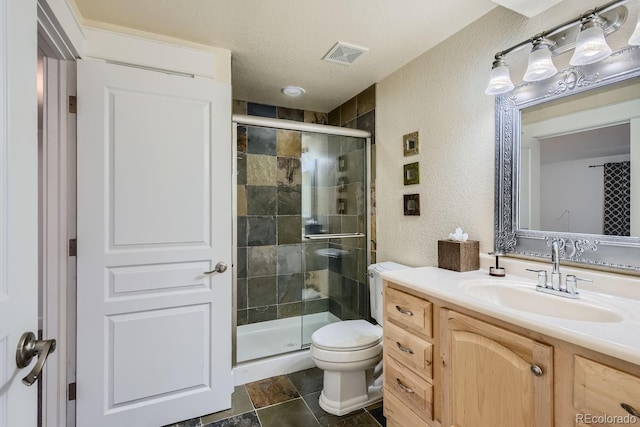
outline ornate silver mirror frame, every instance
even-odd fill
[[[525,108],[640,76],[640,47],[633,46],[616,51],[608,58],[595,64],[564,69],[555,76],[543,81],[519,85],[512,92],[496,97],[495,203],[495,249],[515,256],[550,258],[552,241],[558,241],[562,260],[603,268],[640,272],[640,237],[631,237],[525,230],[520,228],[519,220],[520,156],[521,111]]]

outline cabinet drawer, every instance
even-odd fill
[[[393,357],[408,366],[414,369],[426,378],[432,378],[432,344],[390,323],[385,323],[384,328],[384,347],[385,354]]]
[[[386,317],[414,329],[419,332],[424,334],[429,337],[432,337],[432,304],[428,301],[416,297],[389,287],[387,285],[385,295],[385,313]]]
[[[384,382],[385,390],[390,392],[385,394],[385,398],[391,393],[422,418],[426,421],[432,419],[433,415],[433,386],[425,380],[413,374],[409,371],[399,362],[392,357],[387,356],[385,360],[384,373]]]
[[[429,424],[426,423],[391,393],[384,393],[384,412],[387,422],[387,427],[429,427]]]
[[[578,417],[582,413],[600,416],[604,415],[613,416],[629,416],[629,413],[622,408],[620,404],[626,404],[640,412],[640,378],[575,355],[574,372],[574,406],[578,413]],[[577,418],[576,423],[583,421]]]

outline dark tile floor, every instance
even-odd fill
[[[232,409],[177,423],[166,427],[311,427],[315,426],[330,427],[385,427],[386,423],[381,402],[340,417],[328,413],[321,409],[318,402],[323,382],[323,372],[317,367],[286,375],[278,376],[236,387],[232,397]]]

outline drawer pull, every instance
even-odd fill
[[[396,306],[397,311],[401,313],[402,314],[409,316],[413,316],[413,312],[408,310],[406,310],[401,307],[397,305]]]
[[[400,379],[396,378],[397,384],[400,389],[407,393],[416,393],[409,387],[408,387],[402,383]]]
[[[544,374],[543,373],[542,369],[538,366],[536,365],[532,365],[531,367],[531,371],[536,377],[540,377]]]
[[[396,342],[398,348],[403,352],[410,354],[414,354],[414,351],[411,349],[405,347],[401,344],[398,342]]]
[[[640,412],[636,411],[632,406],[625,403],[621,403],[620,406],[626,411],[630,414],[635,417],[640,417]]]

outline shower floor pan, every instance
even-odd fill
[[[237,363],[281,354],[301,349],[305,345],[311,344],[311,334],[321,327],[340,320],[339,318],[329,312],[323,312],[303,316],[303,320],[299,317],[294,317],[237,326]]]

